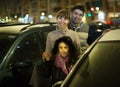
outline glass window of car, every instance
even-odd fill
[[[1,62],[9,49],[14,41],[16,39],[17,35],[5,34],[0,34],[0,64]]]
[[[120,42],[116,42],[118,41],[114,42],[103,42],[99,43],[95,46],[87,57],[86,59],[81,66],[77,66],[78,68],[78,69],[71,80],[71,82],[69,82],[69,86],[67,87],[118,87],[120,86],[119,81],[120,83],[120,68],[119,70],[120,62]]]
[[[38,62],[39,59],[40,61],[40,48],[41,50],[40,46],[40,42],[37,34],[33,34],[29,35],[22,39],[22,42],[21,40],[19,44],[16,48],[16,51],[15,49],[13,56],[12,54],[11,62],[12,62],[15,61],[13,62],[18,61],[29,60],[33,63]]]
[[[49,30],[41,32],[40,31],[39,35],[41,39],[42,43],[41,45],[43,46],[41,46],[44,52],[45,49],[46,43],[46,40],[48,33],[52,31],[53,30]]]

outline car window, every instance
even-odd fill
[[[41,39],[42,44],[41,44],[43,48],[42,48],[44,52],[46,44],[46,40],[48,33],[52,31],[53,30],[45,30],[47,31],[40,32],[39,35]]]
[[[79,67],[79,68],[75,74],[74,75],[68,87],[113,87],[120,86],[119,82],[120,80],[120,75],[119,77],[120,71],[120,70],[118,66],[120,66],[120,42],[116,42],[118,41],[114,42],[104,42],[98,43],[95,47],[90,53],[87,57],[83,64],[80,66],[76,66],[78,67]]]
[[[40,44],[37,34],[31,34],[33,35],[29,35],[24,38],[19,44],[16,48],[16,49],[14,53],[11,60],[12,62],[14,61],[29,60],[33,62],[31,63],[35,63],[39,61],[37,60],[40,60],[40,51],[41,47],[40,49]]]
[[[0,34],[0,64],[2,60],[6,54],[9,49],[16,38],[17,36],[16,35],[4,34]]]

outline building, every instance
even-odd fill
[[[69,9],[75,5],[84,5],[86,10],[86,21],[89,22],[93,20],[99,20],[99,13],[102,12],[104,13],[102,20],[107,21],[105,20],[109,20],[112,17],[118,17],[120,13],[120,0],[83,0],[85,1],[81,0],[4,0],[4,1],[1,5],[0,12],[1,10],[0,17],[1,18],[6,17],[6,16],[12,19],[12,20],[16,20],[20,17],[22,18],[26,18],[27,21],[25,22],[29,22],[31,20],[36,23],[43,22],[47,22],[49,21],[49,17],[48,17],[50,14],[50,17],[55,17],[56,13],[61,9],[64,9],[71,10]],[[100,18],[102,17],[101,15]],[[94,10],[91,10],[92,9]]]

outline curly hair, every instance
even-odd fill
[[[72,39],[68,36],[64,36],[56,40],[54,46],[52,50],[52,55],[53,61],[55,59],[56,55],[59,51],[59,48],[58,47],[61,42],[64,42],[69,48],[69,53],[68,58],[69,56],[68,65],[74,64],[76,62],[77,58],[77,50],[74,45]]]

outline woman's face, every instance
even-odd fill
[[[57,24],[59,29],[66,29],[68,27],[69,19],[64,17],[60,17],[60,15],[57,19]]]
[[[69,49],[68,45],[67,45],[63,42],[62,41],[59,45],[59,47],[58,47],[60,55],[64,57],[67,57],[69,53]]]

